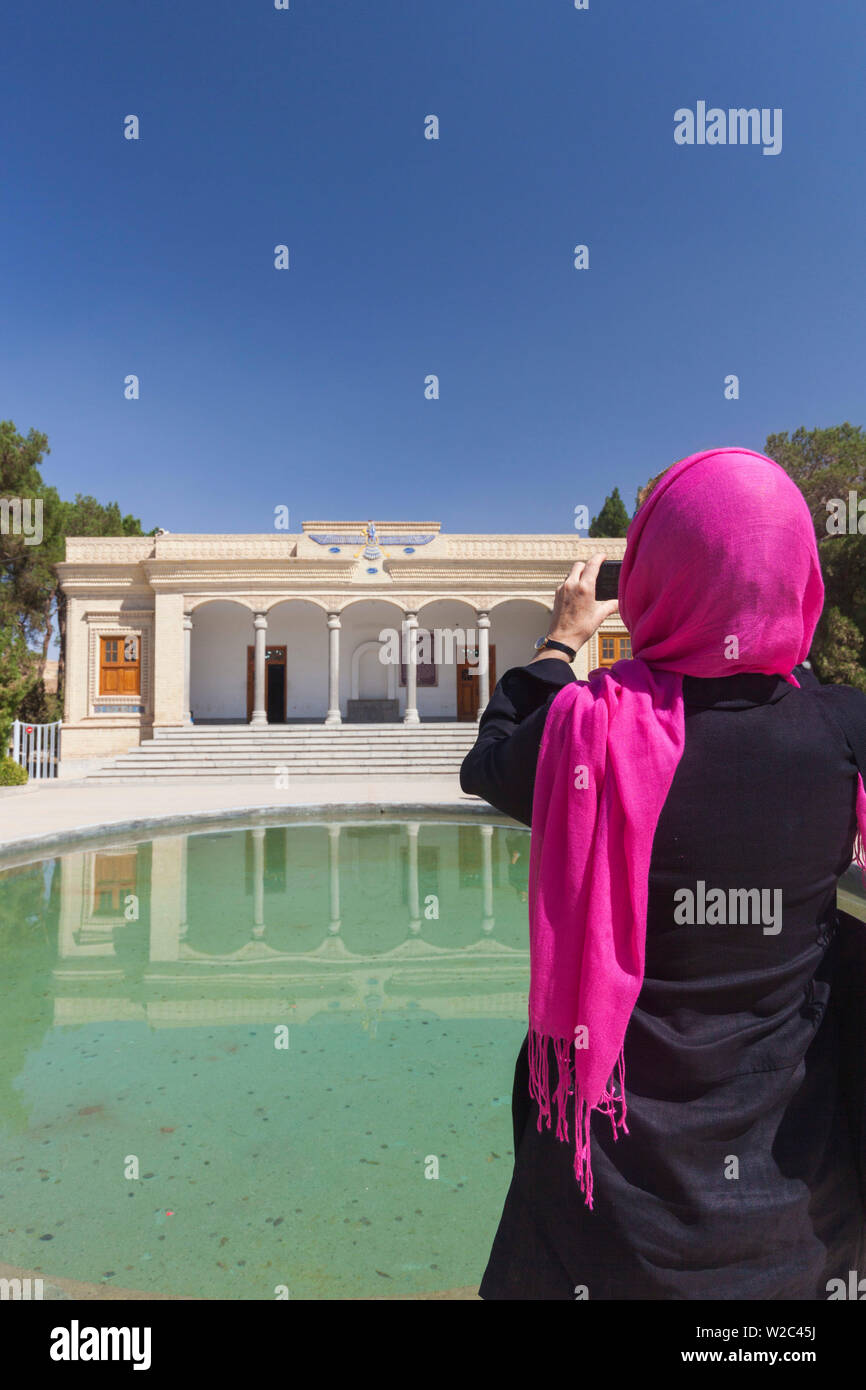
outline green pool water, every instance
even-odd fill
[[[0,1263],[54,1276],[162,1294],[239,1299],[337,1299],[441,1292],[479,1284],[511,1172],[510,1086],[526,1020],[528,833],[506,825],[375,818],[171,834],[83,849],[0,873]]]

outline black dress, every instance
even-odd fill
[[[740,674],[718,679],[684,678],[685,748],[657,826],[650,865],[645,978],[624,1042],[628,1134],[614,1141],[609,1120],[595,1113],[592,1120],[593,1211],[588,1210],[573,1173],[573,1146],[538,1124],[538,1106],[529,1098],[526,1042],[517,1061],[513,1096],[515,1164],[511,1183],[480,1292],[484,1299],[826,1299],[828,1280],[866,1271],[863,1204],[840,1084],[840,1027],[830,1003],[836,957],[836,885],[852,858],[857,770],[852,747],[866,747],[866,696],[848,687],[815,685],[799,691],[779,676]],[[529,826],[537,755],[549,704],[573,674],[567,663],[552,659],[507,671],[498,684],[461,771],[461,787]],[[782,927],[775,936],[754,925],[675,925],[672,893],[701,879],[709,887],[782,890]]]

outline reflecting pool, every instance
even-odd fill
[[[506,824],[375,817],[157,835],[77,850],[0,874],[0,1263],[53,1276],[167,1295],[235,1299],[388,1297],[478,1287],[512,1170],[510,1091],[513,1064],[526,1028],[528,832]]]

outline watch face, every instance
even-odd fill
[[[545,645],[547,639],[546,637],[540,637],[535,643],[535,650],[541,650]]]

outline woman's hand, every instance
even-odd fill
[[[618,610],[617,600],[597,601],[595,597],[596,579],[605,556],[603,552],[598,552],[586,562],[576,561],[564,583],[556,590],[553,612],[547,636],[577,650],[587,642],[606,618]],[[553,651],[539,652],[533,660],[546,659],[558,655],[568,661],[567,655]]]

